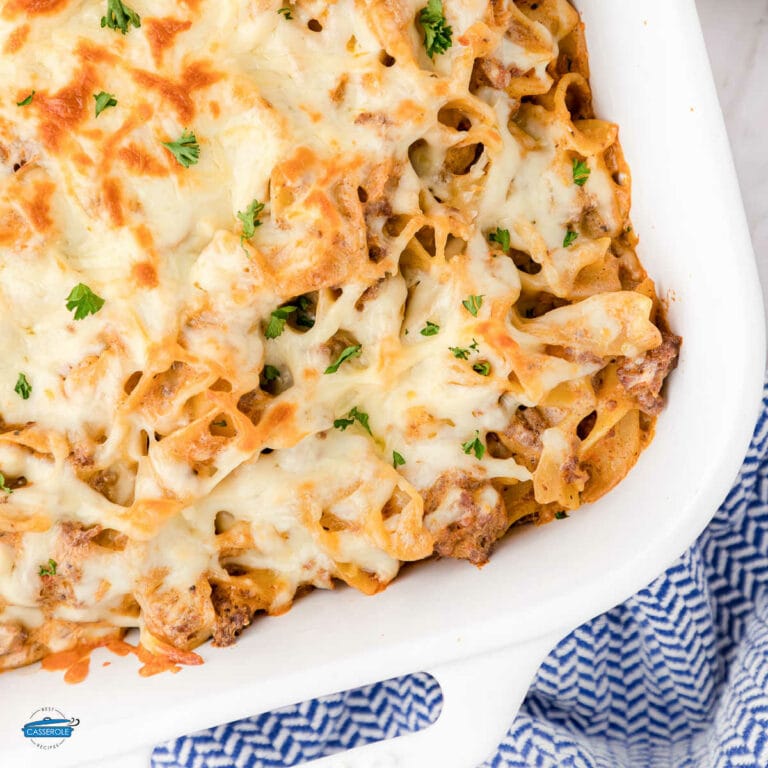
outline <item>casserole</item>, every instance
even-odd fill
[[[493,562],[480,573],[446,561],[408,572],[384,594],[371,601],[347,592],[335,596],[332,610],[345,618],[343,628],[333,621],[325,595],[310,595],[294,613],[245,635],[235,649],[216,653],[205,666],[143,681],[135,675],[135,666],[114,661],[108,670],[97,668],[86,686],[70,687],[33,669],[3,675],[1,746],[12,764],[68,765],[120,751],[138,732],[149,742],[325,692],[431,665],[444,687],[445,709],[437,724],[423,733],[386,746],[367,748],[417,764],[470,765],[493,747],[517,706],[535,666],[560,634],[630,594],[666,566],[701,531],[731,481],[749,437],[761,383],[763,348],[760,296],[725,136],[711,83],[700,78],[708,71],[702,40],[689,34],[697,26],[693,4],[677,4],[671,10],[654,1],[640,9],[608,8],[594,1],[579,4],[587,25],[598,114],[617,121],[635,178],[634,222],[642,237],[641,256],[662,292],[674,289],[669,311],[672,325],[686,337],[686,348],[669,393],[672,406],[659,425],[656,441],[625,482],[607,498],[561,525],[515,534],[501,545]],[[54,752],[38,754],[17,735],[25,717],[42,705],[56,706],[82,722],[75,738]],[[471,731],[475,738],[454,745],[446,734]],[[467,666],[438,667],[460,656],[475,656]],[[728,293],[722,296],[722,263],[728,266]],[[519,684],[518,697],[508,694],[515,677]],[[339,764],[354,764],[356,757],[333,758]],[[484,728],[466,728],[482,720]],[[107,700],[108,690],[122,693]],[[677,77],[673,90],[668,73]]]

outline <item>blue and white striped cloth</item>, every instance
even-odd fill
[[[665,574],[620,606],[578,628],[558,645],[541,667],[521,711],[493,757],[482,768],[552,767],[587,768],[767,768],[768,760],[768,391],[765,387],[762,413],[738,480],[711,524],[697,541]],[[153,768],[258,768],[290,766],[317,757],[424,727],[436,718],[441,704],[440,689],[428,675],[414,675],[302,704],[205,731],[159,746],[153,754]]]

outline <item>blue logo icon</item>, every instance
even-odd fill
[[[32,713],[29,720],[21,729],[24,737],[29,739],[34,744],[41,749],[48,750],[58,747],[68,738],[72,736],[73,730],[81,722],[76,718],[69,718],[57,709],[49,707],[44,707]]]

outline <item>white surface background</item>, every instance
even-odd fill
[[[768,0],[697,0],[698,7],[733,152],[760,272],[765,301],[768,307]]]

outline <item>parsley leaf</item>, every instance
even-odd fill
[[[24,373],[19,373],[17,381],[13,391],[25,400],[29,399],[32,389],[32,387]]]
[[[95,314],[103,307],[105,300],[96,294],[85,284],[79,282],[71,291],[66,300],[66,308],[70,311],[74,310],[74,320],[81,320],[91,314]]]
[[[579,233],[568,229],[565,236],[563,243],[563,247],[566,248],[570,246],[579,236]]]
[[[118,103],[116,97],[112,94],[102,91],[99,93],[93,95],[95,102],[95,117],[98,117],[105,109],[117,106]]]
[[[488,238],[490,242],[494,242],[500,245],[501,249],[506,253],[510,250],[510,232],[506,229],[501,229],[497,227],[495,231],[490,233]]]
[[[483,301],[483,295],[471,295],[461,303],[469,313],[475,317],[477,317],[479,309],[481,308]]]
[[[424,46],[428,56],[433,59],[435,54],[444,54],[452,45],[452,28],[447,23],[443,13],[443,5],[442,0],[428,0],[427,6],[420,10],[418,18],[424,32]]]
[[[555,519],[560,520],[568,518],[569,516],[566,512],[562,511],[559,511],[554,514]]]
[[[465,360],[469,358],[470,350],[466,348],[456,347],[449,347],[450,352],[451,351],[455,358]]]
[[[280,370],[276,367],[268,364],[264,366],[262,373],[266,381],[274,381],[280,377]]]
[[[0,472],[0,490],[8,494],[13,493],[13,490],[6,484],[6,480],[3,474]]]
[[[405,465],[406,461],[402,455],[398,451],[393,451],[392,455],[393,457],[393,465],[396,469],[399,466]]]
[[[473,338],[472,342],[469,346],[470,349],[476,352],[479,351],[479,346],[477,341]]]
[[[324,374],[332,374],[337,372],[342,364],[347,360],[360,355],[361,351],[361,345],[355,345],[353,346],[347,346],[340,354],[336,361],[325,369]]]
[[[242,234],[241,239],[249,239],[253,237],[255,233],[255,229],[261,225],[259,217],[265,206],[255,198],[248,206],[245,211],[241,211],[237,212],[237,217],[242,223]]]
[[[174,156],[178,163],[187,168],[199,162],[200,148],[194,133],[185,129],[179,141],[165,142],[161,144],[168,149]]]
[[[136,28],[141,28],[141,20],[139,15],[132,9],[123,4],[120,0],[108,0],[107,5],[107,15],[101,18],[101,28],[108,27],[114,30],[120,30],[124,36],[129,30],[129,26],[132,25]]]
[[[333,426],[343,431],[348,427],[352,425],[357,421],[371,436],[372,434],[369,424],[369,415],[366,413],[358,410],[357,407],[353,407],[345,417],[334,420]]]
[[[55,576],[56,574],[57,564],[55,560],[49,558],[47,565],[41,565],[39,568],[39,576]]]
[[[430,321],[427,321],[426,325],[420,332],[421,335],[426,337],[433,336],[439,334],[440,326]]]
[[[473,364],[472,369],[477,373],[483,376],[489,376],[490,372],[490,364],[486,361],[481,361]]]
[[[474,439],[462,444],[463,453],[468,454],[473,453],[478,460],[482,460],[486,449],[479,437],[479,431],[476,429]]]
[[[22,107],[27,106],[32,103],[33,98],[37,92],[33,89],[30,94],[22,100],[16,103],[17,107]]]
[[[278,9],[277,13],[282,15],[287,20],[292,20],[293,18],[291,8],[287,6],[285,6]]]
[[[573,159],[572,170],[573,180],[575,184],[581,187],[586,183],[590,175],[591,171],[586,162],[575,158]]]
[[[287,319],[297,308],[294,306],[284,306],[277,309],[272,312],[265,333],[266,339],[273,339],[277,338],[283,333]]]

